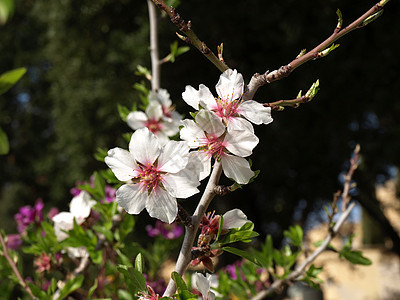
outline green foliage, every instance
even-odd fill
[[[13,86],[17,83],[26,72],[26,68],[19,68],[14,70],[8,71],[0,75],[0,95],[6,92]]]
[[[241,227],[239,228],[234,228],[232,229],[225,235],[219,240],[215,243],[214,248],[224,245],[236,242],[241,242],[248,243],[252,241],[252,238],[256,237],[259,235],[258,233],[253,231],[254,227],[254,225],[252,222],[248,222]]]
[[[117,270],[123,274],[126,282],[128,291],[133,295],[137,294],[137,293],[142,291],[146,291],[146,280],[142,273],[135,269],[136,268],[126,266],[124,265],[117,265]]]
[[[294,246],[302,248],[303,246],[303,232],[302,228],[298,225],[293,226],[289,227],[289,230],[285,230],[284,232],[284,236],[289,239],[289,242]]]
[[[344,257],[347,260],[353,264],[366,265],[370,265],[373,263],[368,258],[364,257],[361,251],[357,251],[352,249],[352,242],[354,235],[351,235],[348,240],[343,246],[342,248],[339,252],[339,256],[340,258]]]
[[[3,155],[8,153],[9,151],[9,143],[8,138],[5,132],[0,128],[0,155]]]
[[[62,299],[66,298],[67,294],[68,295],[79,288],[80,288],[84,280],[84,276],[82,275],[78,275],[78,276],[69,280],[62,289],[61,289],[59,298]]]
[[[178,273],[174,272],[171,274],[171,278],[175,281],[177,289],[177,293],[176,295],[177,299],[182,300],[198,299],[198,296],[190,292],[186,284],[182,278]]]
[[[14,11],[14,0],[0,0],[0,25],[4,25],[7,21],[12,15]]]
[[[323,272],[322,271],[322,267],[318,268],[316,267],[312,264],[306,271],[304,276],[301,278],[299,279],[309,284],[312,288],[316,289],[320,289],[320,285],[318,284],[324,283],[322,282],[324,281],[317,277],[319,273]]]

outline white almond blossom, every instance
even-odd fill
[[[251,122],[258,125],[263,124],[268,124],[272,122],[271,111],[271,107],[265,107],[261,104],[253,100],[242,101],[244,89],[244,83],[243,76],[235,70],[228,69],[221,75],[216,87],[218,97],[214,97],[209,88],[202,84],[199,87],[199,91],[190,86],[186,86],[185,90],[182,94],[183,99],[191,106],[197,110],[201,107],[206,108],[216,114],[228,128],[228,131],[233,130],[248,130],[254,132]]]
[[[127,117],[127,123],[131,128],[135,130],[146,127],[159,138],[162,145],[168,142],[170,137],[176,135],[179,130],[179,123],[181,119],[180,115],[173,109],[172,103],[166,90],[160,90],[156,92],[151,91],[149,94],[149,103],[145,111],[146,112],[138,111],[130,112]]]
[[[70,203],[70,212],[61,212],[54,216],[52,219],[54,223],[54,229],[57,241],[62,241],[68,237],[68,231],[73,229],[74,219],[78,225],[82,224],[90,214],[92,206],[97,203],[95,200],[91,200],[90,195],[85,191],[81,191],[79,195],[75,196]],[[79,248],[68,247],[67,250],[69,255],[73,257],[83,257],[88,255],[85,247],[77,247]]]
[[[259,140],[253,133],[247,130],[238,130],[226,131],[225,126],[219,118],[214,114],[206,110],[200,110],[196,116],[195,121],[191,120],[182,120],[183,127],[180,132],[181,139],[187,142],[190,148],[194,149],[198,147],[198,151],[191,152],[193,157],[192,160],[196,160],[201,167],[199,171],[199,179],[202,180],[210,174],[211,168],[211,157],[221,161],[223,170],[225,175],[240,184],[247,184],[254,175],[254,173],[250,168],[248,161],[244,158],[252,154],[254,147],[258,144]]]
[[[239,209],[234,209],[227,212],[223,215],[223,229],[227,229],[226,230],[234,228],[238,228],[242,227],[245,223],[252,222],[246,218],[248,217]]]
[[[116,200],[120,206],[124,208],[129,214],[138,214],[145,208],[151,216],[167,223],[172,223],[176,217],[177,213],[177,205],[176,198],[187,198],[198,192],[197,186],[200,184],[192,170],[187,168],[189,157],[189,147],[185,142],[169,141],[160,148],[159,141],[154,134],[150,132],[148,128],[143,128],[133,132],[129,146],[129,151],[119,148],[115,148],[108,151],[108,155],[105,159],[106,164],[111,168],[118,180],[127,182],[118,189],[116,195]]]
[[[206,276],[200,273],[194,273],[192,276],[192,283],[193,287],[201,293],[202,297],[203,300],[213,300],[215,299],[215,295],[211,290],[211,282],[213,278],[214,277],[210,274],[206,274]]]

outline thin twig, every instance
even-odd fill
[[[263,290],[251,299],[254,300],[258,300],[263,299],[269,295],[273,293],[278,289],[285,284],[293,281],[297,278],[304,273],[306,267],[312,263],[323,251],[325,251],[331,241],[337,234],[354,207],[356,206],[356,202],[352,202],[348,207],[341,215],[338,221],[333,228],[328,234],[321,246],[319,247],[305,260],[292,272],[283,280],[276,280],[267,290]]]
[[[0,242],[2,246],[3,250],[3,254],[4,256],[7,260],[14,273],[19,281],[21,285],[33,299],[37,299],[32,293],[31,289],[30,288],[20,273],[15,263],[10,256],[8,250],[7,246],[1,232],[0,233]]]
[[[349,195],[349,192],[351,188],[351,182],[353,175],[359,164],[359,158],[360,146],[361,145],[357,144],[352,157],[350,160],[350,167],[348,172],[344,177],[345,181],[343,190],[342,199],[342,210],[343,212],[346,208],[351,198]]]
[[[205,213],[209,205],[215,196],[215,188],[219,181],[222,171],[222,166],[220,162],[216,161],[214,165],[213,170],[211,174],[208,182],[203,194],[192,217],[192,221],[193,227],[185,227],[185,234],[184,239],[177,261],[175,268],[175,272],[182,276],[185,272],[192,259],[191,251],[202,217]],[[170,297],[175,292],[176,288],[175,282],[171,279],[163,296],[166,296]]]
[[[174,7],[168,7],[163,0],[152,0],[159,8],[167,13],[171,20],[185,36],[178,35],[179,38],[195,47],[212,63],[222,72],[223,72],[229,68],[224,61],[220,59],[209,49],[205,43],[200,40],[191,28],[191,23],[190,21],[186,23],[176,11]]]
[[[151,0],[147,0],[148,8],[149,12],[150,34],[150,50],[152,70],[152,76],[151,81],[152,91],[157,91],[160,87],[160,79],[161,63],[159,59],[158,33],[158,26],[157,11],[155,6]]]
[[[245,99],[253,99],[254,96],[259,87],[271,82],[276,81],[288,76],[297,68],[308,61],[316,59],[326,55],[321,52],[328,49],[336,41],[353,30],[361,28],[365,26],[367,22],[365,22],[368,18],[380,12],[389,0],[382,0],[345,28],[341,29],[341,17],[340,15],[338,24],[331,36],[310,51],[303,55],[300,55],[287,65],[282,66],[278,69],[271,72],[267,71],[263,74],[256,73],[252,77],[247,87],[247,89],[243,97]]]

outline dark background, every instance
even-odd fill
[[[15,88],[0,97],[0,125],[10,137],[11,150],[8,155],[0,157],[0,227],[10,232],[15,231],[13,216],[21,205],[32,204],[41,196],[47,207],[56,206],[65,210],[71,198],[69,190],[78,181],[87,180],[94,170],[106,167],[92,157],[97,148],[127,147],[120,134],[130,130],[118,117],[117,103],[129,106],[140,100],[132,85],[142,79],[134,75],[137,64],[150,67],[148,14],[146,1],[77,0],[49,1],[16,0],[16,13],[5,26],[0,27],[0,72],[23,66],[28,67],[28,73]],[[253,169],[260,169],[261,173],[255,182],[232,194],[215,200],[211,208],[221,212],[238,206],[255,222],[257,231],[264,235],[269,233],[279,238],[283,230],[295,223],[304,225],[310,212],[318,211],[341,186],[339,174],[348,169],[348,160],[355,145],[361,144],[362,163],[355,177],[359,187],[355,196],[392,240],[396,250],[400,249],[400,240],[380,211],[374,192],[375,186],[392,177],[400,163],[400,98],[399,56],[400,36],[399,2],[391,0],[380,18],[366,27],[353,32],[338,41],[341,46],[325,58],[306,63],[287,78],[263,87],[256,93],[255,100],[265,102],[295,98],[299,90],[306,91],[316,79],[320,80],[321,90],[313,101],[298,108],[273,113],[274,123],[255,128],[260,141],[252,157]],[[223,41],[225,60],[230,67],[238,69],[248,83],[253,73],[276,69],[294,59],[302,48],[312,49],[331,34],[337,23],[336,9],[340,8],[346,26],[374,5],[374,1],[317,0],[301,1],[288,0],[216,1],[184,1],[177,9],[185,20],[191,20],[194,31],[213,51]],[[194,48],[173,63],[164,65],[162,71],[162,87],[168,89],[178,111],[188,116],[189,108],[180,98],[185,86],[204,84],[214,91],[220,72]],[[167,55],[170,43],[177,39],[174,25],[165,17],[160,23],[160,55]],[[183,205],[191,211],[195,200],[184,200]]]

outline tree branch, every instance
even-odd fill
[[[192,217],[192,227],[185,227],[185,235],[184,239],[177,261],[174,271],[177,272],[181,277],[185,272],[192,259],[191,251],[202,217],[205,213],[209,205],[215,196],[215,188],[219,181],[222,171],[222,166],[220,162],[216,161],[213,167],[213,170],[211,174],[208,182],[203,194]],[[163,296],[171,296],[175,292],[176,288],[175,282],[171,279]]]
[[[185,36],[178,35],[179,38],[195,47],[212,63],[222,72],[223,72],[229,68],[222,59],[220,59],[209,49],[205,43],[200,40],[191,28],[191,23],[190,21],[186,23],[176,11],[174,7],[168,7],[163,0],[152,0],[159,8],[167,13],[171,20]]]
[[[23,288],[25,289],[32,299],[37,299],[32,293],[32,292],[30,288],[20,273],[16,265],[10,256],[8,250],[7,246],[1,233],[0,231],[0,242],[2,246],[3,250],[3,254],[5,258],[6,258],[9,264],[20,283]]]
[[[256,73],[252,77],[247,87],[247,89],[243,97],[245,99],[252,99],[259,88],[267,83],[279,80],[290,75],[296,68],[309,61],[325,56],[335,48],[333,43],[350,32],[356,29],[362,28],[377,17],[389,0],[381,0],[365,13],[346,27],[342,29],[342,21],[341,14],[338,10],[339,21],[333,33],[328,38],[313,49],[305,54],[301,54],[288,64],[280,67],[280,68],[271,72],[267,71],[263,74]]]
[[[263,299],[274,292],[278,289],[283,285],[287,283],[291,282],[298,278],[298,277],[304,273],[306,267],[312,263],[328,246],[331,241],[337,234],[354,207],[356,206],[356,202],[352,202],[348,207],[342,214],[332,230],[330,230],[327,236],[321,246],[319,247],[305,260],[293,271],[283,280],[278,280],[273,283],[267,290],[262,291],[252,298],[252,300],[258,300]]]
[[[160,87],[160,79],[161,63],[159,59],[158,33],[158,24],[156,8],[151,0],[147,0],[148,7],[149,11],[150,35],[150,50],[152,69],[152,74],[151,81],[152,91],[157,91]]]

